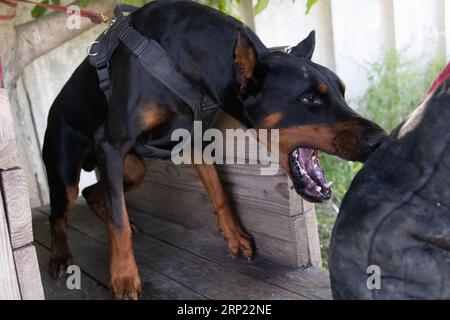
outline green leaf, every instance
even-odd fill
[[[269,0],[258,0],[255,6],[254,7],[254,15],[256,16],[262,12],[262,11],[266,9],[269,3]]]
[[[89,0],[81,0],[80,3],[81,6],[84,7],[88,6],[89,2]]]
[[[60,3],[61,5],[60,0],[51,0],[51,3],[54,5],[60,5]]]
[[[313,6],[313,5],[317,4],[319,0],[308,0],[306,6],[306,14],[309,14],[310,11]]]
[[[36,18],[41,17],[43,15],[47,12],[47,9],[42,7],[36,6],[32,9],[31,14],[33,18]],[[45,1],[40,1],[43,3],[48,3],[48,0],[43,0]]]

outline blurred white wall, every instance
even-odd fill
[[[393,0],[396,42],[397,49],[408,49],[408,53],[415,56],[422,55],[426,57],[437,55],[445,55],[446,46],[445,41],[445,15],[444,0]]]
[[[444,8],[445,12],[445,19],[444,21],[445,27],[446,49],[446,59],[450,61],[450,0],[445,0]]]
[[[313,60],[335,70],[347,85],[347,97],[351,100],[361,96],[367,87],[367,64],[379,58],[386,48],[395,48],[401,50],[407,49],[408,54],[413,57],[420,57],[424,62],[436,56],[445,56],[450,60],[450,0],[319,0],[319,4],[313,7],[309,15],[305,15],[305,6],[306,0],[297,0],[293,5],[291,0],[270,0],[270,4],[266,10],[256,17],[256,29],[258,34],[267,45],[295,45],[313,29],[317,30],[317,50]]]
[[[306,0],[298,0],[293,3],[292,0],[269,0],[269,6],[262,13],[255,18],[256,22],[256,32],[267,46],[271,47],[287,45],[291,46],[295,45],[308,36],[310,31],[315,30],[317,39],[321,39],[316,44],[316,50],[314,56],[314,60],[333,69],[335,66],[333,38],[330,0],[321,0],[308,15],[305,16]]]

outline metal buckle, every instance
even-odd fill
[[[98,61],[96,65],[95,64],[96,69],[101,70],[108,69],[109,67],[109,61],[104,59],[103,59],[99,61]]]
[[[87,55],[93,57],[97,56],[99,52],[91,53],[92,49],[93,46],[99,43],[99,41],[95,41],[91,43],[90,43],[87,48]]]
[[[209,99],[206,95],[204,96],[203,96],[202,100],[200,103],[201,108],[203,112],[206,112],[210,110],[215,109],[218,107],[218,104],[210,98]]]

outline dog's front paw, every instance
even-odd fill
[[[219,216],[218,219],[219,228],[224,237],[226,241],[233,258],[236,258],[240,250],[250,261],[254,256],[254,243],[252,237],[247,234],[233,217],[229,215]]]
[[[112,273],[111,278],[111,287],[115,300],[138,300],[141,293],[141,282],[137,268],[133,268],[133,270],[126,272],[118,272]]]

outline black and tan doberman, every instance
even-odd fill
[[[376,149],[385,135],[381,128],[360,116],[348,107],[344,98],[345,86],[333,72],[311,61],[315,43],[314,33],[287,53],[269,51],[252,31],[240,22],[213,9],[188,1],[155,1],[132,13],[131,23],[136,30],[161,44],[178,68],[190,81],[213,97],[225,112],[252,128],[280,129],[280,163],[292,179],[299,194],[312,202],[323,202],[331,197],[331,189],[318,162],[317,149],[350,160],[363,161]],[[67,219],[77,197],[80,171],[99,169],[100,181],[82,192],[91,208],[106,224],[111,252],[110,277],[114,297],[120,299],[137,299],[140,293],[141,283],[133,252],[131,229],[123,193],[139,187],[147,170],[142,154],[136,151],[138,146],[144,143],[170,149],[174,143],[170,141],[171,133],[178,128],[191,128],[193,119],[191,109],[169,90],[142,68],[141,64],[122,43],[115,51],[109,63],[112,91],[109,104],[100,88],[97,73],[87,59],[79,66],[56,99],[50,110],[43,151],[50,189],[52,248],[50,268],[55,278],[62,277],[72,260],[67,239]],[[233,256],[242,251],[245,256],[252,257],[254,253],[251,239],[241,227],[232,210],[215,167],[207,164],[194,166],[209,194],[221,229]]]

